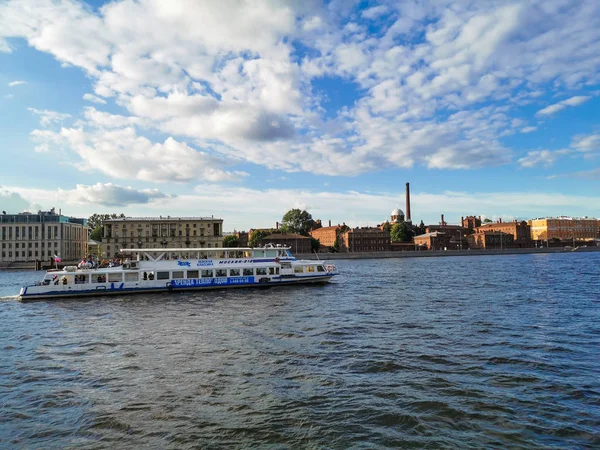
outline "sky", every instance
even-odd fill
[[[404,183],[411,183],[413,222],[439,223],[441,213],[452,224],[462,216],[475,215],[508,220],[550,216],[600,216],[600,3],[596,0],[442,0],[362,1],[275,0],[161,1],[0,0],[0,209],[11,213],[55,207],[67,215],[85,217],[93,213],[124,213],[129,216],[214,216],[223,218],[226,231],[272,226],[291,208],[307,209],[315,219],[369,227],[387,220],[395,207],[405,208]]]

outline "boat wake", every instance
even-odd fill
[[[18,299],[18,295],[14,295],[10,296],[0,296],[0,302],[3,301],[7,301],[16,300]]]

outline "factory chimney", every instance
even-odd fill
[[[329,220],[329,227],[333,226],[331,224],[331,220]]]
[[[410,199],[410,191],[409,182],[407,182],[406,185],[406,202],[405,221],[410,222],[411,222],[411,218]]]
[[[440,225],[445,226],[446,224],[445,220],[444,219],[444,214],[441,214],[441,221]]]

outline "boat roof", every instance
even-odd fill
[[[292,247],[281,246],[252,247],[231,247],[209,248],[142,248],[138,249],[132,248],[126,248],[119,250],[124,253],[138,252],[142,253],[173,252],[198,252],[202,251],[204,252],[227,251],[244,251],[267,250],[275,250],[273,249],[287,250]]]

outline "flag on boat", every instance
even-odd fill
[[[54,261],[58,263],[58,262],[62,262],[62,260],[59,256],[55,255],[54,256]]]

